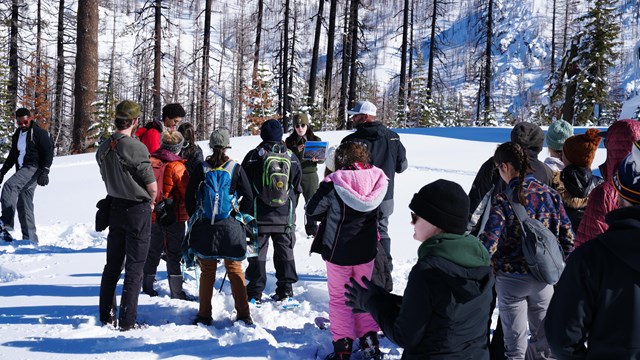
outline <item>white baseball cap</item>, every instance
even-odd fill
[[[348,110],[347,112],[349,115],[366,114],[364,115],[376,116],[377,110],[376,106],[370,102],[368,101],[360,101],[358,102],[357,102],[353,109]]]

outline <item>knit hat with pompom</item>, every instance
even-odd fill
[[[599,130],[594,128],[590,128],[583,134],[575,135],[565,140],[563,147],[563,155],[571,164],[579,167],[590,168],[594,159],[595,153],[599,145],[602,138],[599,135]]]

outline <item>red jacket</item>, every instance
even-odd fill
[[[161,139],[162,126],[154,120],[154,121],[148,124],[144,127],[139,128],[134,135],[148,148],[150,155],[157,151],[160,147]]]
[[[619,163],[630,153],[633,142],[640,140],[640,122],[635,120],[620,120],[613,123],[607,130],[606,140],[607,158],[604,164],[600,165],[600,170],[605,181],[594,189],[590,194],[586,209],[578,230],[574,244],[576,248],[586,242],[605,232],[609,228],[605,221],[605,215],[611,211],[618,208],[616,191],[612,182],[613,176],[617,170]]]

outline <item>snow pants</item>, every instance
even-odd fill
[[[231,291],[234,301],[237,318],[244,318],[250,315],[250,311],[249,307],[244,274],[241,261],[234,261],[225,259],[224,263],[231,287]],[[203,318],[208,318],[212,316],[212,303],[211,303],[218,264],[218,260],[197,258],[201,268],[199,291],[199,297],[200,301],[198,315]]]
[[[527,323],[531,334],[536,334],[546,314],[549,303],[553,294],[553,286],[546,284],[535,279],[530,275],[504,273],[500,271],[496,276],[496,289],[499,312],[504,334],[505,352],[506,358],[513,360],[519,360],[524,359],[528,344],[528,338]]]
[[[310,200],[317,190],[319,186],[319,179],[316,171],[311,173],[303,173],[302,175],[301,186],[303,191],[302,194],[305,200],[305,204]],[[305,231],[308,236],[315,236],[318,227],[317,222],[305,217]],[[298,201],[296,203],[300,204]]]
[[[151,208],[149,202],[136,202],[122,199],[114,198],[110,209],[109,232],[107,239],[106,264],[104,268],[101,281],[99,302],[100,318],[101,322],[111,322],[116,314],[113,305],[113,301],[118,280],[124,266],[125,274],[120,306],[119,321],[120,327],[131,327],[135,325],[137,317],[138,298],[143,277],[143,269],[149,248],[151,227]]]
[[[353,314],[351,308],[346,305],[345,284],[350,284],[350,278],[353,277],[359,284],[363,285],[361,281],[362,276],[366,276],[370,280],[374,265],[374,260],[364,264],[349,266],[340,266],[326,261],[327,271],[327,280],[329,295],[329,317],[331,324],[330,328],[332,335],[332,340],[335,341],[339,339],[348,338],[355,340],[371,331],[377,332],[380,328],[369,313],[365,313]]]
[[[12,230],[14,227],[15,214],[17,210],[22,233],[22,239],[27,239],[38,243],[38,239],[36,231],[33,199],[37,183],[37,179],[40,173],[37,167],[33,166],[27,166],[21,168],[7,180],[2,188],[0,199],[2,210],[2,215],[0,218],[7,230]]]
[[[266,261],[270,237],[272,239],[274,248],[273,257],[276,280],[276,293],[283,294],[281,293],[292,292],[292,284],[298,281],[294,257],[295,235],[294,231],[289,233],[272,233],[260,234],[258,237],[258,257],[247,258],[249,264],[246,270],[246,277],[248,281],[247,288],[248,298],[261,299],[262,293],[266,286],[267,275],[266,272]]]

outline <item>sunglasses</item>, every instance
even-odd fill
[[[306,124],[299,124],[295,125],[295,128],[305,128],[306,126]]]
[[[411,223],[413,226],[417,222],[418,216],[413,212],[410,213],[411,217]]]

